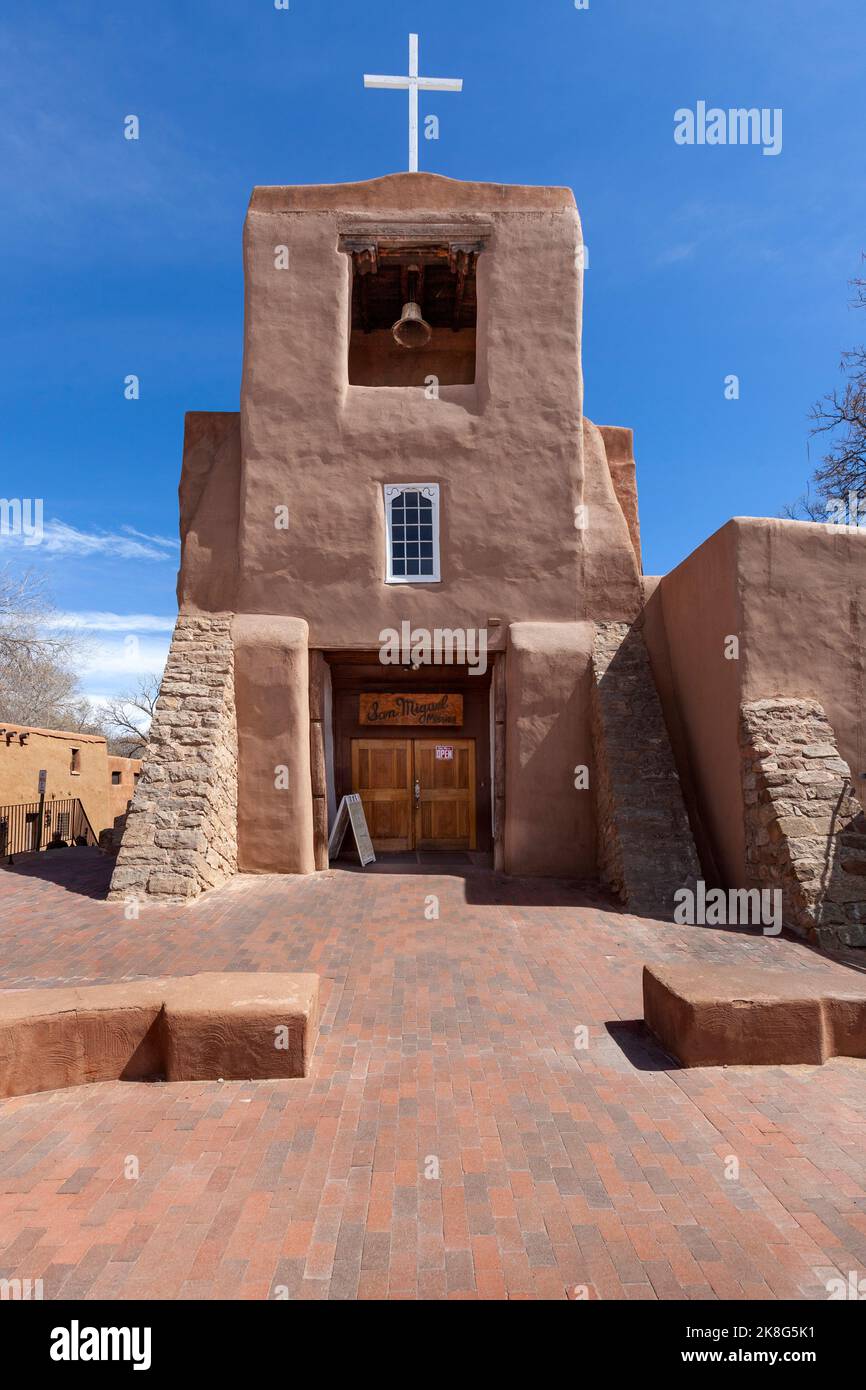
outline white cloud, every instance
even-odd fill
[[[674,264],[692,258],[696,252],[697,242],[690,242],[670,246],[660,253],[657,259],[657,265],[663,265]]]
[[[57,519],[51,519],[45,525],[40,548],[50,554],[79,555],[104,555],[122,559],[137,559],[160,560],[173,559],[178,542],[172,539],[163,537],[148,537],[143,542],[131,528],[124,527],[118,532],[84,532]]]
[[[0,547],[24,550],[35,559],[37,554],[52,556],[99,556],[118,559],[167,561],[175,560],[179,542],[172,538],[146,535],[124,525],[117,532],[105,531],[86,532],[54,518],[45,522],[41,529],[34,534],[12,534],[5,526],[0,536]]]
[[[174,616],[164,616],[137,613],[123,614],[100,611],[82,611],[78,612],[57,612],[52,617],[48,626],[65,630],[77,630],[95,632],[118,632],[126,634],[153,633],[159,632],[172,633],[175,622]]]
[[[88,639],[77,661],[82,693],[95,703],[134,691],[141,680],[154,676],[161,678],[167,658],[171,635],[166,631],[162,637],[144,635],[140,637],[127,631],[125,636],[114,636],[104,628],[106,640]]]
[[[115,681],[96,681],[102,676],[119,677],[127,684],[134,684],[139,677],[161,673],[164,667],[169,647],[168,636],[163,640],[139,638],[132,633],[120,640],[95,642],[88,644],[78,665],[82,678],[92,688],[98,683],[111,686]]]
[[[89,699],[109,698],[99,694],[107,689],[117,694],[134,687],[140,679],[154,675],[161,676],[167,658],[175,617],[146,614],[118,614],[106,611],[55,612],[50,621],[52,627],[77,633],[85,639],[76,661],[84,691]]]
[[[178,547],[179,543],[178,538],[168,538],[157,535],[156,536],[145,533],[129,525],[123,525],[120,530],[130,536],[162,546]]]

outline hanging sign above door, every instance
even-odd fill
[[[359,724],[366,726],[414,726],[461,727],[463,723],[463,696],[459,694],[384,694],[362,693],[359,698]]]

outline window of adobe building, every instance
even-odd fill
[[[72,748],[70,758],[70,775],[80,775],[81,769],[81,757],[79,748]]]
[[[385,484],[384,489],[387,546],[386,553],[386,583],[427,583],[440,581],[439,522],[439,484],[406,483],[402,484]]]
[[[112,771],[111,776],[111,781],[113,785],[120,785],[121,781],[121,773],[118,771]]]
[[[421,228],[413,235],[391,230],[378,235],[344,236],[340,245],[349,257],[351,284],[351,328],[349,341],[348,374],[350,385],[373,387],[420,387],[430,390],[442,386],[474,384],[476,373],[476,337],[478,312],[477,265],[484,239],[456,239],[437,235],[433,227],[426,236]]]

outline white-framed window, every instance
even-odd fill
[[[386,583],[427,583],[440,582],[439,508],[439,485],[427,483],[384,484],[383,488],[386,520]]]

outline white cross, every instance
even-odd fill
[[[409,89],[409,172],[418,172],[418,132],[419,90],[427,90],[461,92],[463,87],[462,79],[428,78],[419,77],[418,34],[409,34],[409,77],[369,75],[364,75],[365,88],[379,88],[393,90]]]

